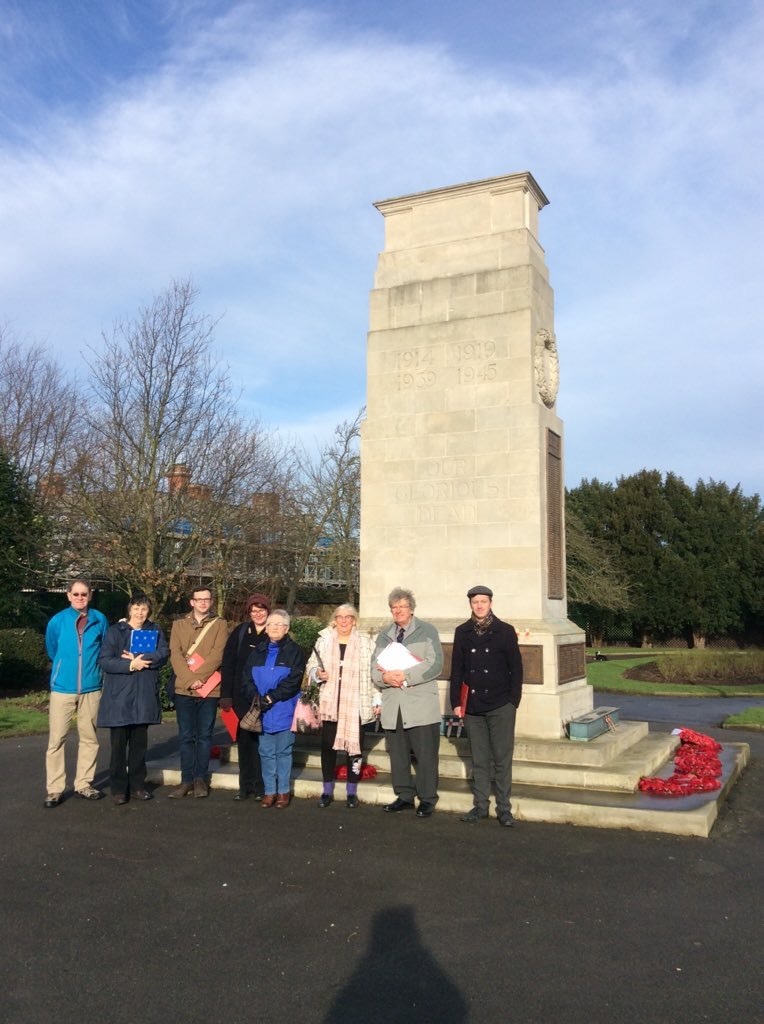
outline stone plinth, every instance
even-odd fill
[[[515,625],[522,645],[526,679],[517,735],[559,738],[566,720],[593,708],[591,689],[585,684],[584,633],[567,619],[564,540],[563,425],[555,411],[559,374],[553,318],[553,296],[538,235],[538,214],[548,201],[530,173],[521,173],[388,200],[375,204],[385,218],[385,247],[379,257],[371,299],[368,345],[367,418],[362,428],[361,567],[361,614],[364,626],[373,629],[389,618],[385,598],[394,585],[409,587],[416,593],[419,614],[437,626],[444,644],[452,641],[454,625],[468,617],[467,588],[480,582],[494,589],[494,612]]]

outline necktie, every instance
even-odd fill
[[[398,629],[396,638],[396,642],[401,643],[403,642],[404,635],[406,630],[402,627]]]

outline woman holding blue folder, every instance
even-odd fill
[[[148,725],[161,722],[161,708],[159,694],[159,669],[168,661],[169,649],[162,629],[150,620],[151,602],[144,594],[132,596],[127,607],[127,618],[110,627],[101,645],[100,666],[104,674],[103,690],[98,713],[97,726],[111,729],[111,760],[110,767],[112,800],[117,805],[124,805],[129,799],[145,801],[152,798],[145,786]]]

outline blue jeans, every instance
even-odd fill
[[[284,794],[290,793],[293,748],[295,740],[295,734],[288,730],[276,733],[262,733],[259,738],[259,749],[265,795]]]
[[[208,774],[212,734],[215,724],[218,702],[216,698],[200,698],[176,695],[175,703],[180,742],[181,783],[192,783],[198,779],[206,780]]]

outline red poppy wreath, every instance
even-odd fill
[[[669,778],[649,777],[642,777],[637,785],[640,791],[656,795],[675,796],[685,796],[693,793],[719,790],[721,784],[719,780],[722,773],[722,765],[717,755],[722,745],[710,737],[685,728],[678,731],[681,742],[674,758],[674,772]]]

